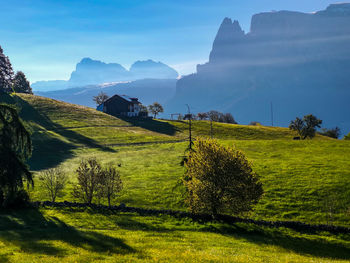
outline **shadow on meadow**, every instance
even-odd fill
[[[130,118],[119,116],[118,117],[118,118],[124,121],[129,123],[134,126],[140,127],[147,130],[171,136],[174,136],[179,129],[173,125],[167,122],[160,121],[153,119],[134,118]]]
[[[79,147],[86,147],[95,148],[109,152],[115,152],[112,148],[98,144],[95,140],[91,139],[51,121],[50,119],[24,100],[17,96],[11,96],[7,94],[2,94],[0,101],[8,104],[15,105],[19,112],[22,119],[27,122],[33,122],[39,126],[33,126],[32,132],[33,148],[33,152],[29,162],[31,170],[36,171],[49,168],[54,167],[73,156],[73,150]],[[68,142],[59,139],[49,132],[52,131],[68,140]]]
[[[112,211],[95,211],[91,209],[66,209],[65,214],[70,212],[73,217],[75,212],[87,212],[92,216],[101,215],[108,218],[108,222],[112,221],[118,228],[133,231],[142,231],[164,233],[171,233],[177,231],[191,232],[195,231],[215,233],[225,236],[237,239],[242,239],[258,245],[268,245],[280,247],[288,251],[291,251],[303,255],[324,258],[346,260],[350,260],[350,247],[345,245],[341,241],[350,242],[350,235],[337,236],[335,240],[326,240],[326,237],[320,237],[316,232],[297,232],[287,229],[283,229],[262,227],[246,224],[238,224],[232,225],[213,223],[201,224],[203,223],[196,224],[192,221],[188,219],[181,223],[182,219],[178,219],[168,216],[158,216],[156,220],[148,221],[147,223],[147,218],[151,219],[151,217],[145,216],[146,220],[140,221],[140,217],[134,214],[116,213]]]
[[[206,224],[197,226],[192,223],[187,227],[183,227],[178,223],[165,225],[162,222],[175,219],[167,216],[163,219],[160,217],[158,222],[142,222],[132,214],[122,214],[111,218],[112,212],[105,212],[104,215],[109,216],[109,220],[112,220],[115,225],[122,229],[134,231],[137,230],[164,233],[169,233],[177,231],[195,231],[215,233],[230,237],[237,239],[242,239],[258,245],[270,245],[280,247],[288,251],[291,251],[303,255],[324,258],[346,260],[350,260],[350,247],[345,245],[338,240],[325,240],[325,237],[321,238],[316,233],[294,232],[286,229],[266,228],[251,225],[241,224],[230,225],[220,224]],[[343,240],[350,241],[350,235],[342,236]],[[93,214],[98,214],[91,211],[89,212]],[[192,221],[186,220],[187,224]]]
[[[133,248],[124,243],[122,239],[111,237],[97,232],[89,231],[82,231],[78,230],[55,217],[45,218],[40,211],[33,209],[13,212],[0,213],[0,239],[3,243],[7,243],[18,247],[23,251],[27,253],[38,254],[43,254],[62,257],[66,255],[67,251],[63,248],[52,245],[49,241],[60,241],[76,248],[80,248],[88,251],[97,252],[106,252],[116,254],[127,254],[136,252]]]
[[[306,255],[321,258],[348,260],[350,259],[350,247],[343,244],[339,241],[333,240],[326,240],[321,238],[314,234],[302,232],[295,232],[284,229],[264,228],[253,226],[245,226],[242,224],[231,226],[222,226],[213,231],[226,236],[231,236],[239,239],[243,239],[259,245],[270,245],[277,246],[302,255]],[[349,239],[349,235],[346,239]]]

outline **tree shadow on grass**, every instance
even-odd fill
[[[121,116],[117,116],[124,121],[129,123],[134,126],[140,127],[144,129],[146,129],[150,131],[160,133],[171,136],[174,136],[179,129],[173,125],[170,124],[170,123],[147,118],[129,118]]]
[[[108,211],[103,212],[91,211],[87,211],[92,214],[99,213],[109,217],[113,221],[115,225],[124,230],[153,232],[164,233],[178,231],[182,231],[186,232],[191,231],[209,232],[231,237],[238,239],[243,239],[258,245],[269,245],[278,247],[303,255],[321,258],[348,260],[350,259],[350,248],[346,246],[337,240],[327,240],[318,236],[317,233],[307,232],[297,232],[290,230],[281,228],[275,228],[261,227],[243,223],[231,225],[214,223],[202,224],[196,226],[185,228],[180,225],[175,225],[171,224],[165,225],[161,222],[169,220],[169,216],[165,216],[163,220],[161,215],[155,224],[154,222],[141,221],[135,217],[135,214],[118,214],[118,217],[111,217],[116,212]],[[71,213],[75,213],[72,209]]]
[[[43,114],[26,101],[17,96],[11,96],[7,94],[2,94],[0,101],[9,104],[14,105],[18,108],[20,116],[24,121],[37,124],[32,129],[33,152],[29,162],[31,170],[35,171],[54,167],[73,156],[73,150],[82,147],[96,148],[108,152],[115,152],[115,150],[109,147],[104,146],[98,143],[94,140],[69,129],[65,129],[63,126],[53,122],[44,114]],[[60,139],[57,135],[62,136],[66,141]],[[57,133],[56,137],[51,132]]]
[[[284,229],[265,228],[240,224],[232,226],[221,226],[214,231],[226,236],[230,236],[241,239],[244,239],[250,242],[260,245],[271,245],[281,247],[289,251],[292,251],[299,254],[322,258],[349,260],[350,258],[350,248],[345,246],[338,241],[334,240],[326,240],[314,235],[310,235],[309,233],[299,233],[297,236],[290,233],[286,233]]]
[[[100,253],[106,252],[114,254],[127,254],[136,252],[133,248],[124,243],[122,239],[111,237],[98,232],[88,231],[80,231],[71,226],[67,225],[62,221],[55,217],[45,218],[39,210],[32,209],[13,212],[4,212],[0,213],[0,239],[3,243],[13,245],[20,248],[23,252],[34,254],[42,254],[63,257],[69,253],[64,248],[53,245],[50,241],[60,241],[76,248],[80,248],[89,251]]]

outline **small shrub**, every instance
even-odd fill
[[[350,133],[343,138],[346,140],[350,140]]]
[[[341,134],[340,129],[339,127],[336,127],[331,129],[327,129],[325,128],[320,131],[322,132],[318,132],[322,135],[337,139],[339,138]]]
[[[256,121],[253,121],[249,123],[249,125],[254,126],[262,126],[262,124],[261,123]]]

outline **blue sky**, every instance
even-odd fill
[[[0,44],[4,50],[5,54],[9,56],[15,70],[23,70],[31,82],[39,80],[68,79],[77,62],[84,57],[89,57],[107,62],[117,62],[128,68],[136,60],[152,59],[156,61],[161,61],[172,66],[184,75],[195,71],[196,64],[207,61],[213,40],[220,24],[224,17],[228,17],[238,20],[245,31],[249,31],[251,16],[256,13],[274,10],[289,10],[307,12],[311,12],[324,9],[335,1],[319,0],[206,0],[150,0],[146,1],[136,0],[123,1],[113,0],[12,0],[2,1],[0,11]]]

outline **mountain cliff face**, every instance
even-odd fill
[[[88,58],[83,58],[76,66],[76,70],[72,72],[69,81],[70,86],[81,86],[86,85],[97,84],[106,82],[121,81],[125,81],[130,80],[130,75],[128,71],[124,67],[119,64],[115,63],[111,63],[109,64],[99,61]]]
[[[197,73],[184,77],[177,82],[176,96],[168,106],[169,111],[179,111],[185,103],[189,104],[197,111],[206,111],[214,109],[232,113],[239,122],[246,123],[253,121],[259,121],[267,124],[271,124],[270,111],[270,102],[274,105],[275,124],[285,126],[297,116],[311,113],[324,120],[325,126],[341,126],[345,131],[350,129],[350,69],[350,4],[336,4],[329,6],[326,10],[310,14],[286,11],[263,13],[252,16],[250,33],[245,34],[237,22],[225,17],[219,29],[207,64],[197,66]]]
[[[52,81],[40,81],[32,84],[33,90],[41,92],[59,90],[90,85],[95,85],[104,83],[134,81],[144,79],[175,79],[178,77],[178,73],[172,68],[161,62],[156,62],[152,60],[140,61],[135,62],[131,67],[129,71],[119,64],[115,63],[106,63],[88,58],[84,58],[76,65],[76,69],[71,74],[69,81],[58,80]]]
[[[135,79],[156,79],[154,78],[161,79],[175,79],[178,77],[178,73],[172,68],[160,62],[155,62],[151,60],[147,60],[145,61],[137,61],[132,65],[130,69],[130,73],[134,80]]]

